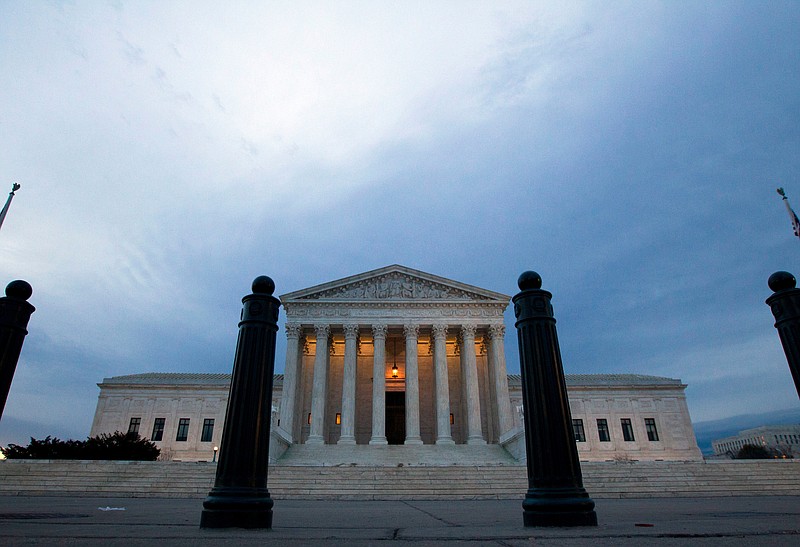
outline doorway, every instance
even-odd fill
[[[405,427],[405,392],[401,391],[394,391],[392,392],[386,392],[385,420],[386,426],[386,436],[388,444],[393,445],[399,445],[404,443],[406,434]]]

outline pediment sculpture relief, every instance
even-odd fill
[[[399,274],[388,274],[383,276],[345,285],[306,296],[304,299],[342,299],[355,300],[360,299],[369,300],[392,299],[435,299],[488,300],[483,296],[468,292],[449,286]]]

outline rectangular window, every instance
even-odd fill
[[[659,441],[657,429],[655,419],[650,418],[646,418],[645,421],[646,431],[649,441]]]
[[[135,417],[131,419],[129,424],[128,433],[133,433],[138,434],[141,422],[141,418],[139,417]]]
[[[634,441],[634,434],[631,419],[621,418],[621,424],[623,433],[623,437],[625,441]]]
[[[211,442],[212,440],[214,425],[214,419],[204,419],[204,421],[201,436],[201,442]]]
[[[610,434],[607,421],[606,419],[597,419],[597,425],[599,441],[604,442],[610,442]]]
[[[151,441],[162,441],[165,423],[165,418],[156,418],[154,422],[153,430],[151,438]]]
[[[582,419],[573,419],[572,422],[575,439],[576,442],[586,442],[584,426]]]
[[[180,418],[177,430],[176,441],[186,441],[188,437],[188,433],[190,418]]]

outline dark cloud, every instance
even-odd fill
[[[229,29],[166,8],[155,25],[150,14],[127,7],[120,14],[66,5],[54,23],[46,9],[16,7],[8,12],[15,29],[0,34],[0,65],[16,75],[0,92],[0,161],[11,179],[24,182],[0,236],[4,278],[24,277],[33,283],[36,311],[0,431],[0,442],[14,442],[21,422],[63,437],[89,428],[96,401],[96,383],[106,376],[156,370],[226,372],[231,366],[240,301],[258,274],[273,276],[278,294],[395,263],[513,295],[522,270],[537,269],[553,293],[566,372],[636,372],[680,377],[687,382],[692,416],[700,421],[797,405],[768,308],[766,278],[777,269],[796,271],[798,246],[775,188],[782,185],[800,206],[800,187],[791,188],[800,168],[799,11],[794,3],[666,4],[626,6],[584,5],[563,10],[523,9],[512,17],[460,14],[445,33],[438,17],[407,19],[401,14],[374,14],[374,27],[320,15],[328,48],[296,32],[296,14],[228,13]],[[516,334],[508,311],[506,348],[510,371],[517,371]],[[104,22],[88,32],[73,23],[88,14]],[[258,22],[286,21],[266,38]],[[393,27],[418,40],[391,39]],[[284,345],[279,336],[279,370]],[[214,49],[206,40],[213,27]]]

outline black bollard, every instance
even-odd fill
[[[15,280],[8,284],[5,290],[6,297],[0,298],[0,417],[1,419],[25,337],[28,332],[27,327],[31,314],[35,311],[35,307],[26,301],[32,296],[32,287],[25,280]]]
[[[791,273],[784,271],[777,271],[770,276],[768,282],[769,287],[774,293],[765,301],[770,307],[776,321],[774,325],[778,332],[799,397],[800,395],[800,289],[796,289],[796,279]]]
[[[521,292],[513,297],[520,356],[528,478],[528,488],[523,504],[524,526],[546,527],[597,526],[597,519],[593,501],[584,488],[573,428],[551,300],[552,294],[541,289],[542,279],[536,272],[526,271],[519,277],[518,284]]]
[[[280,301],[272,295],[276,286],[269,277],[259,276],[252,284],[253,294],[244,297],[229,398],[218,460],[215,484],[204,502],[200,528],[271,528],[273,501],[270,497],[267,486],[274,364],[277,324]]]

